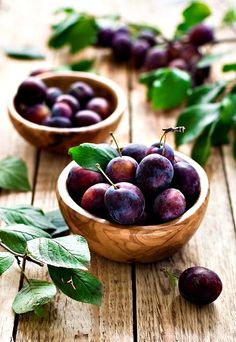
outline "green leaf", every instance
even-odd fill
[[[182,14],[184,19],[183,22],[178,25],[176,31],[176,35],[179,36],[183,34],[189,30],[189,29],[198,24],[211,15],[211,10],[207,4],[205,2],[201,1],[192,1],[184,10]]]
[[[224,72],[236,71],[236,63],[232,63],[228,64],[224,64],[222,70]]]
[[[49,273],[52,279],[55,284],[63,293],[77,301],[98,305],[100,306],[103,292],[102,290],[102,286],[99,280],[95,277],[89,273],[77,269],[59,268],[51,266],[48,266]]]
[[[155,70],[148,72],[142,73],[139,78],[139,82],[148,86],[149,88],[155,80],[158,80],[162,78],[163,73],[163,69],[157,69],[159,70]]]
[[[75,53],[84,48],[95,43],[97,38],[97,34],[98,28],[94,17],[85,14],[72,12],[68,14],[66,18],[60,23],[54,27],[54,31],[49,39],[48,46],[57,49],[62,47],[66,45],[70,47],[70,52]]]
[[[220,103],[215,103],[213,104],[201,104],[188,107],[181,113],[177,121],[176,126],[184,126],[187,128],[184,134],[175,135],[175,141],[177,146],[182,144],[187,143],[195,139],[200,136],[204,129],[209,125],[219,118],[220,114]]]
[[[7,270],[11,267],[14,262],[15,259],[14,256],[7,252],[1,252],[0,255],[0,276]]]
[[[28,312],[37,310],[36,308],[46,304],[56,295],[56,286],[49,282],[34,279],[30,279],[30,284],[26,283],[23,287],[18,293],[15,298],[12,306],[15,313],[22,314]]]
[[[193,159],[197,161],[200,165],[204,166],[206,163],[210,155],[211,151],[211,138],[217,122],[213,122],[213,123],[206,127],[202,134],[200,135],[194,144],[191,155]]]
[[[52,238],[53,237],[56,237],[64,234],[68,232],[69,230],[67,225],[60,211],[60,210],[57,209],[46,213],[46,216],[55,228],[51,233]]]
[[[231,7],[229,8],[228,8],[224,15],[222,19],[222,23],[226,25],[231,25],[235,23],[236,23],[236,9],[232,7]]]
[[[54,70],[58,71],[68,70],[77,71],[91,71],[95,60],[93,59],[84,59],[73,63],[60,66]]]
[[[26,165],[23,160],[15,157],[8,156],[0,161],[0,188],[11,190],[18,190],[27,191],[31,190],[31,189],[28,178],[28,174]]]
[[[101,144],[84,143],[77,146],[69,149],[69,153],[72,159],[82,167],[88,169],[95,171],[99,171],[98,170],[95,163],[99,163],[102,169],[105,169],[109,161],[114,158],[118,156],[118,153],[111,147],[109,145]]]
[[[209,103],[214,102],[219,95],[225,90],[226,83],[227,82],[222,80],[213,84],[209,84],[203,85],[197,87],[192,90],[190,96],[189,94],[187,105],[189,106],[198,104]]]
[[[26,48],[17,49],[5,48],[4,50],[7,56],[13,58],[23,60],[38,60],[45,59],[45,55],[40,52],[36,49],[31,47],[24,47]]]
[[[37,260],[52,266],[68,268],[77,268],[87,270],[90,260],[90,255],[86,240],[82,237],[78,235],[74,235],[53,239],[41,238],[28,241],[27,246],[28,255],[32,257]]]
[[[188,91],[191,86],[191,82],[189,74],[186,72],[178,69],[172,68],[174,69],[163,68],[161,78],[158,74],[158,79],[153,82],[151,92],[151,98],[152,104],[154,109],[169,109],[174,108],[180,105],[185,99]]]
[[[22,224],[18,224],[14,225],[8,226],[1,228],[0,229],[0,239],[2,243],[8,247],[13,251],[17,253],[24,254],[26,249],[27,243],[27,241],[37,238],[41,237],[50,238],[50,235],[44,231],[36,227]]]
[[[18,205],[20,206],[15,206],[10,208],[4,207],[0,207],[0,217],[7,225],[14,224],[23,224],[32,226],[40,228],[44,230],[49,230],[49,228],[57,229],[55,228],[57,228],[53,223],[44,213],[41,209],[33,207],[34,206],[28,205]]]

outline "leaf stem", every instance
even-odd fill
[[[22,257],[23,259],[24,255],[23,254],[17,253],[13,251],[8,247],[4,244],[3,244],[1,240],[0,241],[0,246],[1,246],[16,257]]]
[[[16,256],[17,263],[19,268],[20,268],[21,272],[21,273],[24,277],[26,280],[29,285],[30,283],[30,282],[24,271],[22,266],[21,265],[20,260],[18,256]],[[25,258],[24,259],[25,261]]]

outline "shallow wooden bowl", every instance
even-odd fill
[[[145,226],[122,226],[94,216],[89,213],[75,203],[68,193],[66,185],[66,181],[70,170],[76,163],[72,162],[63,170],[58,179],[57,188],[57,197],[61,211],[71,231],[76,234],[81,234],[87,239],[90,249],[94,252],[109,259],[121,262],[135,262],[146,263],[160,260],[171,255],[185,244],[186,244],[198,228],[204,216],[207,207],[209,194],[209,185],[207,175],[201,166],[190,158],[179,152],[175,152],[177,156],[188,162],[195,168],[199,175],[200,179],[201,189],[199,197],[194,205],[180,217],[167,223],[157,225]]]
[[[11,100],[8,107],[8,111],[10,119],[18,133],[30,143],[38,147],[39,148],[58,153],[66,153],[70,147],[78,145],[83,142],[98,143],[104,142],[108,137],[111,131],[115,130],[126,108],[126,97],[122,89],[113,81],[105,77],[90,73],[82,72],[59,72],[57,73],[47,73],[37,76],[41,79],[50,87],[58,87],[66,92],[71,84],[78,81],[84,81],[93,87],[96,96],[104,96],[111,103],[112,113],[106,119],[96,124],[90,126],[77,128],[57,128],[44,126],[33,123],[23,118],[16,110],[14,104],[14,96]]]

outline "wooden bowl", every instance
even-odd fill
[[[61,211],[71,231],[76,234],[81,234],[87,239],[90,249],[96,253],[111,260],[122,262],[135,262],[146,263],[160,260],[171,255],[185,244],[186,244],[198,228],[204,216],[207,207],[209,195],[209,185],[207,175],[201,166],[190,158],[177,151],[176,155],[191,164],[196,170],[200,178],[200,183],[201,189],[199,197],[195,204],[181,216],[174,220],[163,224],[146,226],[124,226],[93,216],[74,202],[67,191],[66,182],[70,169],[77,164],[73,161],[63,170],[58,179],[57,188],[57,197]]]
[[[104,120],[96,124],[89,126],[77,128],[57,128],[40,125],[31,122],[23,118],[16,110],[14,104],[14,96],[11,100],[8,107],[8,111],[10,119],[18,133],[30,143],[38,147],[39,148],[58,153],[66,153],[70,147],[78,145],[83,142],[98,143],[104,142],[109,136],[110,132],[115,130],[126,108],[126,97],[122,89],[115,83],[111,80],[105,77],[90,73],[82,72],[60,72],[56,73],[47,73],[37,76],[46,83],[47,86],[52,87],[60,87],[65,93],[73,82],[81,81],[85,82],[92,86],[96,95],[107,98],[111,105],[112,113]]]

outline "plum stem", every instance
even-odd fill
[[[120,157],[122,157],[121,149],[120,148],[114,135],[112,131],[110,134],[113,140],[114,141],[117,148],[117,150],[119,154]]]
[[[102,169],[99,163],[96,163],[96,166],[97,168],[109,182],[114,188],[114,189],[118,189],[118,188],[111,180]]]

